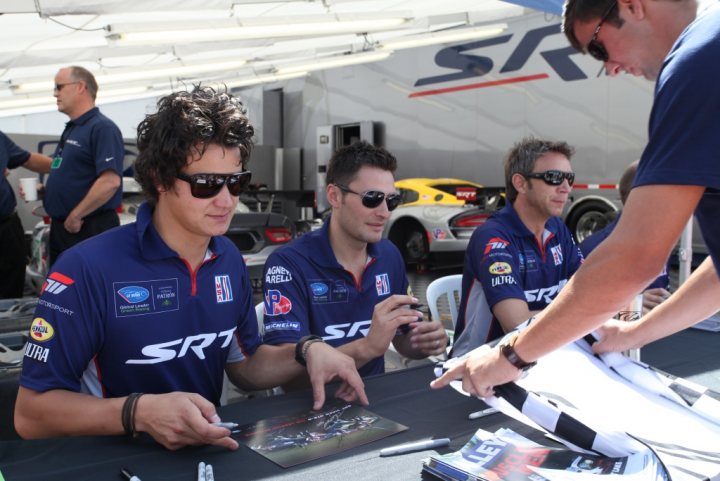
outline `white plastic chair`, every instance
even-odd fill
[[[263,336],[264,334],[264,302],[259,302],[255,307],[256,314],[258,325],[258,330],[260,335]]]
[[[431,282],[428,286],[426,292],[426,297],[432,320],[441,320],[440,312],[438,306],[439,302],[444,295],[447,299],[453,326],[453,330],[457,322],[458,312],[458,304],[456,300],[456,292],[458,299],[461,291],[462,277],[461,273],[442,277]]]

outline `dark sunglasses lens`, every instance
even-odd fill
[[[375,208],[379,206],[385,197],[384,193],[377,191],[367,191],[362,196],[362,202],[365,207],[370,208]]]
[[[550,170],[543,173],[543,179],[547,184],[556,186],[562,184],[565,179],[567,179],[570,186],[572,186],[574,179],[574,173],[570,172],[564,172],[556,170]]]
[[[248,171],[232,175],[227,178],[227,184],[229,192],[234,196],[239,196],[247,187],[251,179],[251,172]]]
[[[592,40],[587,47],[588,53],[595,59],[604,63],[607,62],[609,57],[605,48],[601,43],[596,40]]]
[[[401,196],[398,194],[393,194],[386,196],[387,207],[389,211],[393,211],[394,209],[398,207],[401,201]]]
[[[194,175],[190,177],[191,193],[195,198],[209,198],[215,196],[221,190],[223,183],[217,183],[215,177],[206,175],[198,174],[200,175]]]

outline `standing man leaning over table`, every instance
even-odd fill
[[[447,345],[447,335],[440,321],[423,322],[422,313],[406,308],[417,301],[411,294],[402,255],[390,241],[381,237],[391,211],[399,205],[400,197],[395,191],[393,174],[397,164],[395,157],[384,149],[364,142],[357,142],[337,151],[330,160],[326,180],[326,194],[332,211],[322,228],[304,235],[273,252],[266,262],[264,283],[265,305],[264,323],[265,327],[264,341],[291,352],[296,342],[311,342],[323,339],[354,359],[361,375],[384,373],[384,355],[391,342],[400,354],[415,359],[442,353]]]
[[[57,100],[58,110],[70,118],[66,125],[54,154],[50,175],[46,183],[44,195],[44,208],[52,220],[50,230],[50,267],[63,251],[81,241],[119,225],[119,218],[116,209],[120,206],[122,194],[121,180],[124,152],[122,135],[115,123],[101,113],[95,105],[98,85],[92,73],[81,67],[71,66],[59,70],[55,77],[54,95]]]
[[[494,386],[515,379],[529,363],[600,326],[610,318],[657,276],[694,211],[710,254],[683,285],[667,300],[639,321],[626,323],[611,320],[601,329],[602,341],[594,346],[595,352],[620,351],[638,347],[701,321],[720,309],[720,135],[720,2],[706,2],[704,11],[695,0],[567,0],[564,12],[564,32],[574,47],[601,61],[611,77],[624,72],[657,80],[649,130],[649,141],[642,155],[634,185],[617,226],[612,233],[585,262],[559,296],[530,326],[501,349],[494,349],[487,354],[470,358],[431,384],[436,388],[443,387],[453,379],[461,378],[464,390],[480,396],[491,396]]]
[[[228,94],[198,87],[192,92],[178,92],[160,99],[157,113],[148,115],[138,128],[137,179],[149,200],[140,206],[136,222],[98,235],[67,251],[52,268],[33,320],[25,354],[15,414],[16,431],[25,438],[77,435],[113,435],[145,431],[170,450],[187,445],[212,444],[236,450],[238,444],[227,429],[209,424],[220,420],[215,411],[222,391],[224,370],[232,382],[246,390],[264,389],[282,384],[306,371],[290,352],[261,343],[252,298],[252,288],[242,256],[232,242],[224,236],[235,211],[239,195],[252,175],[245,168],[252,145],[253,131],[240,101]],[[322,343],[314,343],[301,353],[314,388],[315,408],[320,408],[325,398],[324,383],[338,376],[346,381],[335,394],[349,402],[358,398],[367,405],[363,385],[351,358]]]
[[[515,144],[507,154],[504,163],[507,205],[474,231],[469,243],[464,263],[460,306],[453,347],[453,356],[458,356],[501,336],[547,306],[557,295],[582,263],[583,257],[560,216],[571,192],[575,175],[571,167],[572,147],[565,142],[550,141],[528,137]],[[487,306],[491,310],[492,320],[485,322]]]

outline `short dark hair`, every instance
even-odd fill
[[[634,180],[637,170],[639,162],[640,161],[636,160],[629,164],[623,173],[620,179],[618,187],[619,192],[622,204],[624,205],[631,190],[633,185]]]
[[[512,178],[514,174],[520,174],[524,176],[531,173],[538,158],[549,152],[555,152],[563,155],[569,160],[574,153],[574,149],[570,145],[563,141],[555,141],[543,140],[531,137],[527,137],[515,144],[508,153],[504,161],[504,165],[506,188],[506,199],[513,204],[519,194],[512,184]]]
[[[97,98],[98,86],[97,81],[92,73],[83,67],[79,66],[69,66],[71,76],[74,81],[81,81],[85,83],[87,91],[93,100]]]
[[[359,170],[364,166],[376,167],[394,173],[397,167],[397,161],[395,157],[384,148],[370,144],[364,141],[359,141],[347,146],[343,147],[337,150],[330,160],[326,176],[326,185],[337,184],[346,186],[351,183]]]
[[[580,43],[576,36],[574,27],[577,22],[588,22],[594,19],[600,20],[614,2],[615,5],[605,19],[605,23],[611,24],[619,28],[623,25],[624,21],[620,18],[617,4],[617,0],[565,0],[563,8],[563,18],[562,29],[572,46],[582,53],[586,53],[586,45]]]
[[[167,189],[171,188],[176,180],[176,176],[188,163],[189,158],[193,159],[201,157],[210,143],[228,147],[239,147],[242,167],[245,167],[252,149],[254,130],[247,117],[245,109],[240,99],[227,92],[197,85],[190,91],[175,92],[159,99],[157,113],[150,114],[138,125],[137,134],[138,155],[134,166],[136,179],[151,202],[156,203],[158,199],[157,185]]]

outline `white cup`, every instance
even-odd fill
[[[37,200],[37,195],[38,177],[33,177],[31,178],[21,178],[20,182],[24,195],[24,201],[33,201]]]

